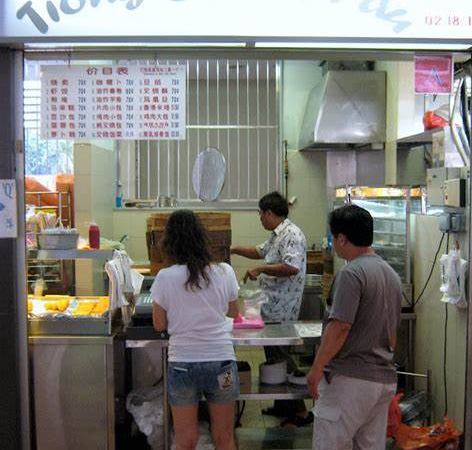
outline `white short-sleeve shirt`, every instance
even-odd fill
[[[279,277],[262,274],[259,279],[261,286],[268,297],[269,301],[262,305],[262,316],[265,321],[293,321],[298,319],[304,289],[306,269],[306,239],[302,231],[287,218],[271,233],[269,240],[255,247],[259,254],[265,260],[266,264],[286,264],[299,269],[298,274],[287,277]]]
[[[211,264],[207,270],[210,281],[209,287],[201,280],[201,290],[188,290],[185,286],[189,273],[186,265],[174,265],[168,268],[160,270],[151,288],[151,298],[166,311],[168,323],[169,343],[169,361],[184,362],[192,362],[236,360],[231,338],[232,325],[233,321],[226,316],[228,309],[228,302],[236,300],[238,296],[238,283],[233,269],[227,263]]]

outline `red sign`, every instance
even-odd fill
[[[415,55],[415,93],[422,94],[449,94],[452,92],[453,75],[453,60],[452,55],[439,56],[425,55]]]

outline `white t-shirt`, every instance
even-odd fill
[[[187,290],[185,286],[189,273],[186,265],[174,265],[168,268],[160,270],[151,287],[151,298],[167,312],[168,332],[170,336],[168,357],[169,361],[190,362],[236,360],[235,354],[231,339],[232,320],[226,316],[228,309],[228,302],[236,300],[238,296],[238,283],[233,269],[225,263],[211,265],[207,270],[210,281],[209,287],[202,279],[200,290]]]

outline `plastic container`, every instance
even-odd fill
[[[58,250],[63,250],[76,249],[78,241],[79,233],[66,233],[68,234],[60,233],[55,234],[53,233],[44,234],[46,233],[41,233],[37,235],[37,243],[39,249]]]
[[[285,383],[287,380],[287,361],[275,361],[273,362],[267,361],[260,364],[259,367],[259,375],[260,383],[267,384],[276,384],[274,385]]]
[[[92,222],[89,227],[89,247],[92,249],[99,249],[100,247],[100,229],[98,225],[96,223]]]

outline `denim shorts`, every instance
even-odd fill
[[[168,397],[171,406],[185,406],[196,405],[201,400],[203,395],[209,403],[227,403],[235,401],[239,394],[239,379],[236,361],[225,361],[195,362],[169,362],[168,371]]]

